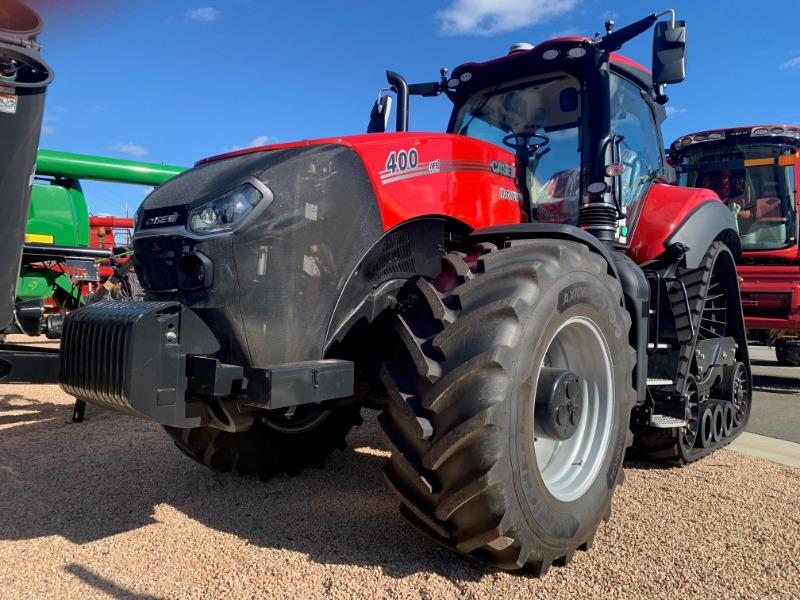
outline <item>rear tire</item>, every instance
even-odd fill
[[[344,449],[346,445],[345,439],[352,426],[361,424],[362,420],[357,408],[341,408],[309,415],[304,425],[298,420],[293,425],[288,422],[256,420],[250,430],[233,433],[210,427],[184,429],[164,427],[175,444],[186,456],[215,471],[257,475],[265,479],[280,473],[294,475],[307,466],[322,466],[326,458],[336,449]]]
[[[401,498],[401,513],[428,535],[459,552],[473,555],[504,569],[529,568],[542,575],[552,563],[566,564],[576,549],[588,549],[599,523],[610,516],[612,493],[622,477],[622,459],[629,437],[628,422],[635,397],[631,382],[634,354],[628,343],[630,317],[622,307],[622,292],[618,281],[607,273],[607,263],[582,244],[554,239],[518,242],[502,250],[485,243],[468,256],[453,253],[444,258],[444,271],[432,282],[420,279],[409,309],[397,320],[401,343],[397,358],[384,366],[383,377],[390,401],[379,419],[392,454],[385,470],[387,480]],[[560,444],[543,438],[542,429],[533,427],[536,384],[543,365],[570,370],[583,378],[584,408],[574,436]]]

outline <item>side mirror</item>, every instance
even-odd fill
[[[656,23],[654,30],[652,61],[652,76],[654,85],[680,83],[686,78],[686,21],[661,21]]]
[[[392,98],[387,95],[380,95],[372,107],[370,115],[370,120],[367,129],[367,133],[382,133],[386,131],[388,126],[392,103]]]

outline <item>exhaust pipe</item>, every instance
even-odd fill
[[[41,57],[36,38],[42,27],[41,19],[34,11],[17,0],[4,0],[0,5],[0,141],[0,263],[0,330],[4,329],[13,319],[16,286],[22,252],[43,113],[46,89],[53,79],[53,72]]]

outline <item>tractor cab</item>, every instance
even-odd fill
[[[565,38],[544,43],[528,50],[514,50],[506,57],[485,63],[471,63],[457,67],[448,83],[453,89],[454,107],[448,129],[450,133],[478,138],[509,150],[515,154],[519,186],[529,203],[532,221],[578,225],[580,205],[592,203],[592,193],[585,189],[594,181],[605,182],[605,178],[593,178],[592,173],[605,172],[610,164],[618,163],[618,181],[606,183],[622,214],[634,219],[649,183],[665,175],[659,124],[666,116],[649,70],[635,62],[612,53],[608,66],[608,78],[598,79],[590,63],[594,44],[590,38]],[[601,110],[584,109],[595,105],[602,106]],[[600,149],[591,150],[593,141]],[[611,143],[598,143],[601,137]]]
[[[797,188],[800,175],[797,164],[800,153],[800,129],[792,126],[759,126],[700,132],[684,136],[673,143],[670,152],[674,162],[680,173],[681,185],[710,189],[716,192],[735,215],[745,257],[752,259],[767,253],[773,258],[794,260],[798,258]]]
[[[671,180],[671,172],[666,164],[659,127],[665,116],[665,85],[682,81],[685,75],[685,23],[675,21],[673,10],[649,16],[614,32],[614,21],[607,22],[605,37],[562,37],[534,46],[516,43],[507,56],[481,63],[466,63],[456,68],[449,77],[443,68],[441,82],[407,85],[397,73],[388,73],[390,88],[398,95],[397,131],[407,131],[408,95],[447,95],[454,104],[447,133],[478,138],[514,154],[513,164],[491,163],[494,170],[512,172],[517,184],[524,220],[580,226],[608,244],[623,242],[637,218],[651,182]],[[652,71],[616,53],[623,44],[655,25]],[[372,113],[387,116],[379,98]],[[661,16],[672,13],[672,21],[657,22]]]

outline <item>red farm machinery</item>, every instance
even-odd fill
[[[612,494],[621,480],[624,452],[632,444],[652,457],[677,462],[695,461],[732,440],[747,425],[751,394],[750,371],[735,265],[741,249],[734,216],[714,194],[677,185],[665,158],[659,125],[665,116],[665,87],[685,77],[686,26],[667,10],[595,38],[573,37],[514,47],[512,53],[487,62],[463,64],[434,82],[410,85],[396,72],[387,73],[396,101],[395,131],[387,132],[391,102],[383,95],[374,105],[367,134],[250,148],[206,159],[160,186],[139,207],[133,243],[144,301],[102,301],[71,312],[65,320],[60,359],[60,385],[75,397],[160,423],[182,453],[212,469],[268,476],[318,463],[340,446],[365,407],[376,409],[391,455],[384,471],[406,518],[436,541],[505,569],[528,568],[539,574],[589,548],[599,523],[610,515]],[[409,132],[409,96],[444,97],[453,105],[445,133]],[[652,72],[616,51],[654,26]]]
[[[800,185],[800,127],[789,125],[761,125],[704,131],[686,135],[672,143],[670,153],[674,164],[680,172],[680,183],[687,186],[707,188],[715,191],[736,217],[743,252],[738,262],[743,309],[749,337],[755,340],[775,345],[778,362],[783,365],[800,366],[800,246],[798,242],[798,189]]]

